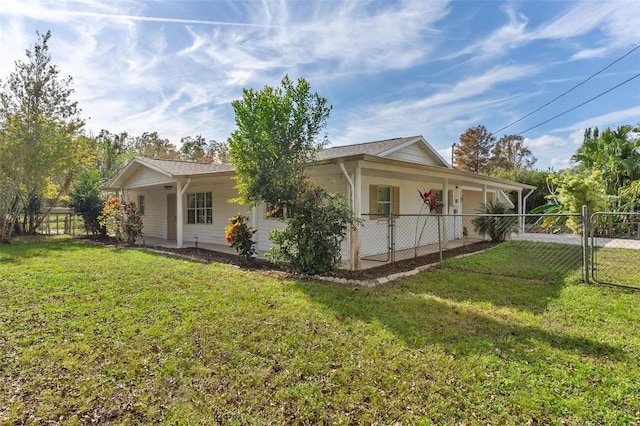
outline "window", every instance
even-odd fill
[[[370,185],[370,218],[373,219],[389,217],[391,214],[395,215],[399,215],[399,187],[378,185]]]
[[[187,195],[187,224],[213,224],[212,192],[202,192],[200,193],[191,193]]]
[[[265,216],[268,218],[286,219],[290,217],[292,207],[286,205],[282,206],[266,205],[266,211]]]
[[[145,202],[145,198],[143,195],[139,195],[138,197],[137,195],[137,204],[138,212],[142,215],[146,214],[145,213],[145,205],[144,200]]]

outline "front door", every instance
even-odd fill
[[[176,240],[177,218],[176,194],[167,194],[167,240]]]

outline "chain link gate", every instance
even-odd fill
[[[596,212],[591,215],[590,219],[591,279],[596,283],[636,289],[640,290],[640,212]]]

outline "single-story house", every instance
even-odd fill
[[[476,214],[486,202],[499,201],[513,206],[503,191],[516,191],[518,195],[518,211],[523,211],[527,196],[534,190],[533,186],[473,173],[456,170],[420,135],[324,149],[317,157],[318,162],[307,171],[311,178],[331,192],[341,193],[346,196],[355,215],[363,218],[363,224],[349,234],[343,244],[343,260],[353,269],[360,269],[360,258],[389,250],[387,239],[374,236],[387,235],[387,218],[425,213],[423,201],[418,191],[435,191],[443,205],[438,212],[447,215]],[[142,212],[145,236],[174,240],[177,247],[193,242],[227,245],[224,239],[228,219],[240,211],[250,217],[250,226],[258,230],[255,236],[258,251],[266,251],[270,246],[268,235],[271,229],[284,226],[281,219],[266,216],[268,208],[264,205],[253,208],[228,202],[238,196],[235,186],[233,164],[213,164],[146,158],[133,158],[109,184],[107,189],[117,193],[126,200],[134,201]],[[445,239],[454,240],[462,237],[463,230],[458,217],[450,216],[443,223]],[[400,232],[410,233],[405,240],[408,248],[414,241],[415,226]]]

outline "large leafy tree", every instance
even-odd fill
[[[123,132],[115,134],[103,129],[95,139],[97,154],[97,167],[100,174],[101,182],[103,183],[114,177],[127,162],[135,156],[134,146],[134,142],[133,138],[129,136],[127,132]]]
[[[532,169],[537,160],[533,155],[531,151],[524,143],[523,137],[518,135],[505,135],[496,142],[491,151],[492,156],[489,161],[489,168],[492,173],[500,171],[508,171],[524,169]]]
[[[160,137],[158,132],[145,132],[140,136],[135,138],[134,147],[136,155],[143,157],[165,159],[179,159],[180,156],[174,144],[173,144],[167,139]]]
[[[495,142],[495,137],[482,124],[468,129],[460,135],[459,143],[454,148],[454,167],[459,170],[462,170],[485,174],[490,172],[490,165],[491,151]]]
[[[38,39],[32,49],[26,51],[27,61],[15,61],[15,69],[6,81],[0,81],[0,127],[2,134],[0,141],[3,158],[11,154],[11,164],[3,164],[3,174],[12,176],[10,187],[18,188],[16,196],[13,190],[0,195],[10,199],[2,201],[3,206],[18,202],[25,213],[24,228],[34,233],[44,217],[42,201],[48,188],[56,188],[55,198],[59,199],[69,188],[73,175],[84,166],[83,162],[90,162],[94,160],[90,138],[79,135],[84,123],[77,103],[73,99],[72,77],[61,78],[59,68],[51,62],[48,43],[52,33],[43,34],[37,33]],[[3,217],[3,222],[15,222],[15,218]],[[9,235],[3,234],[0,238],[6,239]]]
[[[311,91],[309,83],[303,77],[294,82],[285,75],[279,87],[267,86],[260,91],[244,89],[242,98],[233,102],[237,128],[229,139],[229,152],[237,174],[237,186],[241,201],[247,201],[253,206],[265,203],[277,210],[286,208],[288,215],[288,225],[281,231],[276,231],[269,236],[274,243],[270,255],[277,262],[290,265],[306,273],[318,273],[337,268],[340,262],[340,244],[354,220],[353,215],[342,197],[330,194],[313,184],[305,175],[305,169],[312,164],[318,151],[328,143],[326,136],[320,138],[320,133],[325,127],[331,109],[326,99]]]
[[[244,88],[242,98],[233,102],[237,128],[228,140],[231,160],[236,167],[237,177],[237,187],[242,198],[254,206],[263,202],[275,205],[282,205],[296,197],[304,170],[311,164],[317,154],[328,142],[326,137],[318,138],[320,132],[324,129],[332,107],[328,105],[326,99],[310,91],[310,84],[302,77],[295,83],[285,76],[280,87],[265,86],[261,91]]]
[[[198,135],[194,137],[188,136],[182,138],[180,143],[181,145],[179,152],[181,159],[191,161],[204,162],[220,164],[229,163],[230,159],[228,145],[223,142],[209,141],[208,143],[202,135]]]

